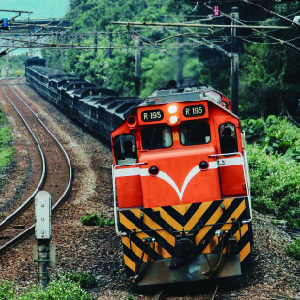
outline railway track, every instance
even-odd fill
[[[35,172],[39,172],[39,178],[36,182],[32,182],[32,185],[36,185],[31,193],[21,204],[16,207],[6,215],[4,220],[0,220],[0,253],[17,244],[29,235],[34,232],[34,222],[35,218],[34,207],[34,199],[39,190],[45,190],[51,194],[52,198],[52,210],[54,210],[62,201],[66,199],[71,189],[72,171],[70,159],[66,151],[58,140],[42,122],[39,117],[6,80],[1,80],[0,85],[1,89],[7,100],[15,110],[32,137],[32,141],[35,145],[36,150],[31,154],[34,156]]]
[[[219,290],[219,284],[217,284],[213,286],[210,292],[206,294],[202,294],[197,296],[197,299],[202,300],[220,300],[218,288]],[[165,300],[170,299],[170,300],[174,297],[171,296],[170,298],[168,295],[168,291],[163,289],[160,289],[158,293],[154,295],[153,300]],[[185,299],[185,297],[182,298]],[[176,296],[175,298],[177,298]]]

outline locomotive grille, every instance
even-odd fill
[[[251,252],[252,236],[252,230],[250,225],[241,223],[248,218],[247,196],[240,198],[229,198],[222,200],[172,206],[153,208],[138,208],[119,211],[120,223],[120,229],[128,234],[122,238],[124,253],[124,260],[127,271],[130,276],[134,276],[137,269],[137,264],[153,260],[161,260],[175,256],[174,248],[177,235],[186,235],[193,236],[195,240],[197,254],[213,254],[217,253],[218,239],[215,233],[217,229],[229,232],[231,236],[236,238],[237,244],[237,251],[240,256],[240,262],[243,263]],[[155,239],[154,248],[148,247],[144,240]],[[225,253],[226,244],[223,251]]]

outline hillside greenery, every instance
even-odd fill
[[[24,67],[24,63],[28,56],[24,54],[20,55],[9,55],[9,61],[8,59],[9,64],[8,73],[8,77],[21,77],[25,75],[24,72],[25,71]],[[6,75],[6,58],[7,57],[4,56],[0,57],[0,65],[1,77],[5,77]]]
[[[202,5],[195,6],[187,0],[168,0],[164,1],[152,0],[136,0],[132,1],[118,0],[70,0],[70,10],[67,15],[71,19],[72,34],[52,37],[50,41],[71,42],[82,45],[94,46],[94,33],[98,31],[98,46],[106,47],[110,45],[110,30],[112,31],[111,38],[113,47],[117,47],[110,52],[107,48],[94,52],[94,49],[70,50],[63,54],[50,50],[43,51],[43,55],[47,58],[50,66],[62,68],[63,63],[66,71],[75,73],[78,77],[88,80],[100,85],[114,89],[122,95],[134,96],[135,58],[134,42],[138,35],[143,47],[141,51],[141,98],[146,97],[153,91],[172,79],[177,79],[178,46],[173,44],[178,42],[178,38],[173,38],[163,42],[163,46],[153,47],[158,40],[178,34],[178,29],[174,28],[132,27],[113,25],[113,21],[189,22],[197,19],[199,15],[204,16],[211,15],[211,10]],[[291,113],[295,113],[300,97],[297,79],[300,75],[300,70],[295,62],[299,60],[299,54],[284,46],[279,42],[273,39],[263,39],[256,33],[248,29],[242,29],[237,33],[242,36],[252,35],[249,39],[238,40],[240,57],[240,113],[242,118],[258,117],[266,117],[271,114],[284,115],[287,108]],[[229,29],[211,31],[206,29],[193,29],[195,34],[184,38],[182,42],[190,44],[183,47],[183,73],[184,77],[208,84],[228,95],[230,94],[230,57],[221,52],[202,45],[204,41],[200,34],[222,36],[231,34]],[[251,25],[289,25],[288,23],[267,13],[256,7],[244,3],[238,4],[240,12],[240,19]],[[263,3],[266,7],[292,19],[298,10],[299,0],[286,3]],[[289,30],[268,32],[278,39],[288,40],[300,47],[299,31],[295,28]],[[227,51],[231,52],[230,39],[220,38],[218,43]],[[207,23],[230,24],[230,20],[226,18],[221,18],[216,21],[208,19]],[[230,14],[231,6],[227,5],[220,5],[221,11]],[[188,33],[190,29],[183,29],[182,33]],[[209,38],[205,38],[206,44],[209,43]]]
[[[290,123],[286,118],[280,118],[273,116],[269,116],[266,120],[260,119],[256,120],[252,119],[243,122],[243,127],[247,134],[246,136],[249,143],[247,148],[251,183],[251,192],[253,199],[253,204],[254,208],[263,213],[269,213],[274,215],[278,218],[286,220],[289,227],[293,229],[300,229],[300,167],[299,163],[300,159],[300,132],[298,128]]]

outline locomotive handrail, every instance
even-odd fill
[[[248,169],[247,158],[247,154],[245,150],[243,150],[245,155],[243,157],[242,153],[238,152],[229,153],[219,154],[213,154],[209,156],[211,157],[230,156],[235,155],[239,155],[242,159],[242,163],[245,181],[247,194],[249,205],[250,218],[241,222],[244,224],[249,223],[251,222],[253,217],[252,210],[252,203],[250,189],[250,181],[247,175],[249,172],[247,174]],[[246,170],[247,168],[247,172]]]
[[[149,164],[146,162],[142,162],[144,163],[140,163],[128,164],[120,165],[116,165],[113,167],[117,167],[132,166],[141,165],[145,165]]]
[[[117,208],[116,190],[115,175],[115,167],[116,166],[112,165],[112,174],[113,188],[114,206],[114,210],[115,228],[116,234],[120,236],[124,236],[128,234],[120,231],[118,225]]]

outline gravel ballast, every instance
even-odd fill
[[[114,226],[108,226],[104,228],[81,226],[80,217],[97,212],[103,218],[113,218],[113,204],[111,174],[111,152],[94,135],[79,126],[68,118],[55,107],[43,99],[30,87],[22,80],[23,85],[14,86],[16,90],[29,103],[48,127],[60,140],[70,155],[74,172],[73,188],[69,198],[53,215],[53,236],[52,243],[56,245],[56,267],[51,270],[53,275],[63,272],[75,271],[73,272],[89,271],[97,276],[98,287],[87,291],[97,299],[128,299],[128,295],[134,295],[135,299],[152,299],[157,289],[142,291],[131,291],[129,280],[125,277],[122,259],[122,247],[120,238],[115,235]],[[253,221],[254,243],[254,250],[251,264],[241,277],[227,280],[219,286],[219,299],[300,299],[300,262],[293,261],[285,254],[284,246],[292,241],[291,237],[273,224],[269,218],[255,212]],[[36,281],[37,271],[32,262],[32,252],[33,246],[36,242],[33,235],[11,251],[0,256],[0,280],[13,280],[24,286]],[[206,283],[201,282],[191,285],[179,285],[179,288],[166,288],[168,295],[167,299],[207,299]],[[8,106],[4,104],[3,109],[8,117],[13,119],[12,113]],[[14,128],[15,142],[18,136],[18,128]],[[17,159],[17,165],[22,163]],[[8,176],[14,176],[12,171]],[[0,194],[4,192],[2,187]]]

